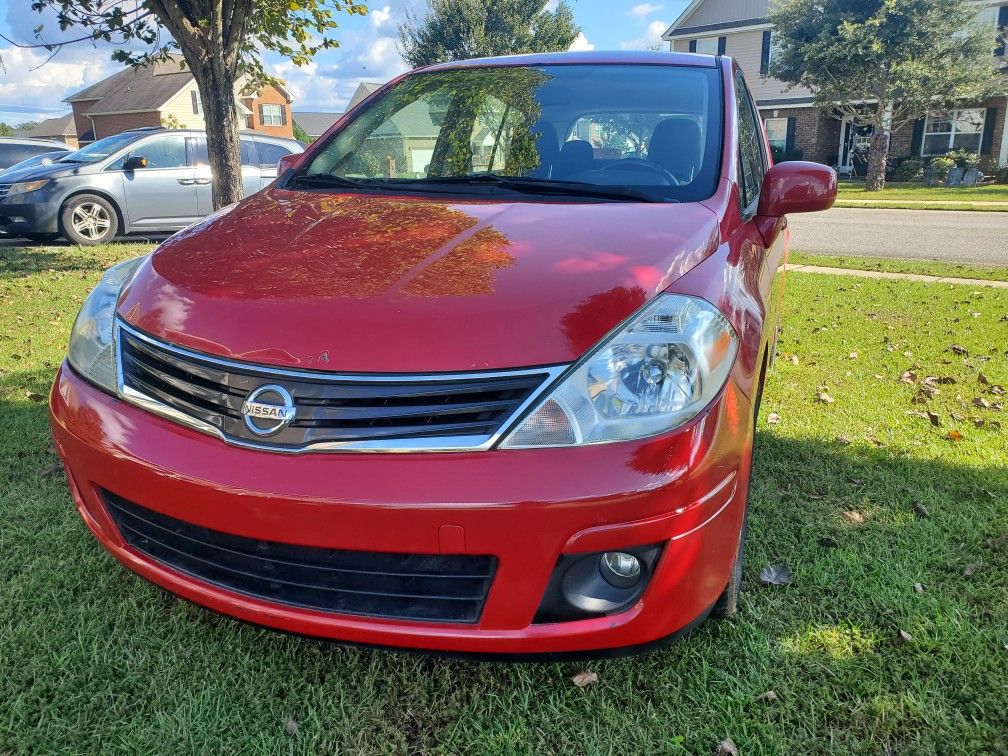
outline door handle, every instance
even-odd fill
[[[180,185],[187,186],[194,185],[197,181],[194,179],[183,179],[181,178],[176,180]]]
[[[212,183],[212,179],[208,178],[198,178],[193,180],[193,183],[197,185],[208,185]]]

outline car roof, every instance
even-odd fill
[[[696,66],[710,68],[717,67],[718,56],[692,53],[677,53],[665,51],[579,51],[573,52],[539,53],[479,58],[435,64],[421,69],[425,71],[490,66],[562,65],[583,64],[612,65],[653,65]]]
[[[1,136],[0,143],[9,144],[30,145],[52,147],[56,151],[62,150],[69,151],[71,148],[64,144],[56,141],[50,140],[30,138]]]
[[[145,135],[152,134],[173,133],[183,135],[205,135],[206,129],[185,128],[181,129],[171,129],[161,126],[144,127],[126,130],[120,133],[133,133]],[[279,142],[292,143],[300,145],[295,139],[268,134],[254,130],[242,129],[238,131],[240,136],[250,136],[254,138]]]

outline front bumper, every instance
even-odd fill
[[[59,229],[58,222],[59,204],[44,188],[43,190],[17,196],[10,201],[0,201],[0,230],[13,235],[21,233],[58,233]]]
[[[396,454],[307,454],[297,457],[232,447],[215,438],[173,424],[101,392],[79,378],[64,364],[56,377],[50,403],[52,432],[82,518],[106,549],[131,570],[182,597],[237,618],[291,632],[348,642],[465,653],[512,654],[587,652],[648,644],[682,630],[709,608],[726,585],[736,553],[744,509],[751,454],[750,404],[731,381],[719,399],[685,428],[657,440],[568,449]],[[177,519],[238,536],[323,548],[423,554],[454,553],[495,555],[498,567],[479,620],[472,624],[433,623],[370,618],[302,609],[227,590],[166,566],[126,545],[102,499],[102,489]],[[625,548],[654,542],[665,546],[641,600],[618,614],[554,623],[533,622],[559,555]]]

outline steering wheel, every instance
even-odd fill
[[[676,176],[664,168],[654,163],[642,158],[625,158],[606,165],[597,170],[601,172],[620,171],[633,170],[643,168],[661,176],[672,186],[680,186],[681,182],[676,177]]]

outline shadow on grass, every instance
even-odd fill
[[[172,598],[129,573],[104,554],[78,520],[61,477],[44,471],[51,461],[45,404],[23,402],[23,391],[45,391],[51,376],[37,371],[0,376],[0,458],[8,465],[0,524],[8,548],[0,550],[0,571],[10,603],[0,618],[0,656],[12,660],[9,683],[19,692],[14,724],[36,738],[83,721],[104,736],[139,746],[186,731],[209,749],[222,734],[268,729],[272,751],[294,737],[281,723],[296,710],[304,750],[503,752],[611,750],[604,743],[641,752],[711,751],[719,739],[733,734],[758,750],[794,751],[828,741],[835,752],[896,750],[952,752],[996,751],[1006,745],[1003,644],[1008,643],[1008,548],[999,540],[1008,535],[1008,475],[1004,468],[960,466],[869,446],[842,446],[760,432],[757,439],[742,612],[732,622],[709,622],[665,651],[632,659],[572,664],[495,665],[337,646],[237,623]],[[786,588],[764,588],[757,578],[763,564],[787,562],[795,578]],[[599,671],[600,684],[582,692],[566,678],[586,667]],[[143,706],[123,709],[115,697],[124,685]],[[144,716],[151,706],[162,714],[156,723]],[[755,698],[774,689],[772,701]]]
[[[17,278],[48,271],[60,273],[84,273],[91,274],[129,256],[136,250],[141,251],[166,236],[149,237],[123,237],[109,243],[92,247],[83,247],[61,240],[43,244],[0,237],[0,280]]]

